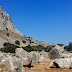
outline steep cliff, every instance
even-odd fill
[[[16,33],[17,34],[22,35],[15,27],[13,24],[11,19],[9,15],[3,10],[1,6],[0,7],[0,30],[4,30],[10,32]]]

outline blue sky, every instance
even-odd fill
[[[0,0],[0,3],[3,8],[10,16],[13,22],[13,23],[18,30],[24,35],[26,36],[30,36],[37,40],[42,41],[54,43],[62,43],[66,45],[68,45],[69,42],[72,42],[72,0]]]

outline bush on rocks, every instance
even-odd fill
[[[48,52],[52,49],[54,49],[52,48],[56,46],[48,46],[43,50],[46,52]]]
[[[24,40],[21,41],[24,43],[26,43],[26,41]]]
[[[17,39],[15,42],[15,44],[20,45],[20,43]]]
[[[60,46],[64,46],[64,44],[56,44]]]
[[[28,52],[35,51],[40,51],[44,50],[44,51],[48,52],[55,46],[49,46],[45,47],[41,45],[35,46],[31,46],[29,45],[25,47],[21,47]]]

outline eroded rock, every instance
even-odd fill
[[[51,62],[50,67],[51,69],[51,67],[62,68],[72,68],[72,58],[59,58],[61,59],[56,59]]]
[[[4,64],[5,64],[6,68],[9,70],[19,72],[25,72],[25,71],[20,59],[16,57],[9,56],[9,57],[2,60],[1,63]]]
[[[53,49],[49,51],[48,56],[49,54],[50,59],[53,59],[60,58],[60,57],[62,54],[64,50],[63,48],[57,45],[53,48]]]

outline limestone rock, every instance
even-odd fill
[[[48,56],[49,54],[50,59],[53,59],[60,58],[60,57],[62,54],[64,50],[63,48],[57,45],[53,48],[53,49],[49,51]]]
[[[63,53],[60,58],[72,58],[72,53]]]
[[[51,64],[50,63],[50,67],[54,67],[55,65],[55,67],[66,68],[72,68],[72,58],[59,58],[61,59],[57,59],[53,60]]]
[[[0,62],[7,56],[3,53],[0,53]]]
[[[32,63],[39,63],[39,53],[34,51],[30,52],[30,53],[32,56]]]
[[[40,52],[39,53],[39,59],[40,61],[44,61],[49,58],[48,54],[49,53],[44,51],[44,50]]]
[[[9,15],[3,10],[1,6],[0,7],[0,30],[3,30],[16,33],[20,35],[22,35],[15,27],[13,24],[11,19]]]
[[[21,64],[21,60],[20,59],[16,57],[8,56],[9,57],[4,59],[0,62],[3,64],[5,64],[6,68],[9,70],[15,71],[18,72],[25,72],[23,65]]]
[[[32,61],[32,55],[27,52],[22,48],[17,48],[16,51],[16,56],[20,58],[23,65],[27,65],[31,63]]]
[[[8,42],[2,38],[0,38],[0,48],[4,46],[2,45],[6,42]]]

